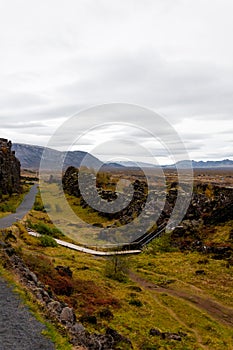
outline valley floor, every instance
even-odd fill
[[[168,245],[166,236],[157,239],[150,243],[140,255],[120,257],[98,257],[71,250],[54,244],[54,238],[69,239],[56,229],[46,213],[38,195],[33,209],[27,216],[26,226],[30,224],[32,228],[42,229],[46,239],[44,243],[39,237],[33,237],[29,235],[23,224],[17,224],[8,234],[4,233],[1,238],[3,248],[8,244],[14,248],[13,254],[17,254],[34,273],[44,286],[48,294],[53,291],[60,303],[66,304],[74,310],[78,323],[83,325],[88,332],[92,333],[104,334],[109,327],[131,341],[134,350],[153,350],[157,349],[174,350],[233,350],[233,261],[231,257],[200,251],[187,245],[185,250],[181,250],[170,241]],[[232,247],[231,235],[233,223],[230,219],[224,222],[207,226],[201,226],[200,233],[203,237],[203,244],[207,244],[221,248]],[[128,342],[118,345],[118,349],[129,350],[130,346]],[[60,349],[68,350],[71,346],[64,345]],[[57,211],[58,217],[61,211]]]

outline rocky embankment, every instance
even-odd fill
[[[45,285],[39,281],[35,273],[31,271],[20,257],[15,252],[14,248],[8,243],[1,242],[1,246],[2,256],[5,262],[5,267],[14,271],[17,275],[20,281],[26,288],[30,290],[41,306],[47,318],[54,322],[62,325],[66,329],[67,335],[73,345],[83,350],[87,349],[96,350],[113,350],[118,348],[119,344],[124,343],[127,349],[132,348],[131,342],[113,329],[107,327],[105,334],[101,334],[89,333],[80,321],[78,323],[74,310],[65,303],[60,301],[51,290],[48,292]],[[68,274],[72,273],[70,269],[59,265],[59,270],[64,274]]]
[[[227,239],[221,243],[215,243],[213,237],[216,230],[216,226],[221,225],[225,225],[233,220],[233,188],[220,187],[215,185],[199,184],[195,186],[191,202],[187,212],[180,226],[175,229],[172,233],[172,243],[183,250],[190,249],[212,254],[215,259],[227,259],[231,265],[233,262],[233,237],[232,230],[230,231]]]

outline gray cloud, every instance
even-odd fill
[[[233,102],[233,48],[230,44],[233,25],[231,16],[233,5],[227,0],[220,2],[201,1],[165,0],[156,2],[151,0],[127,2],[121,0],[110,4],[107,0],[95,1],[78,2],[73,0],[68,4],[63,0],[58,3],[52,0],[47,7],[42,3],[37,3],[36,10],[29,0],[24,0],[22,5],[14,4],[15,12],[11,10],[12,0],[3,4],[3,10],[0,14],[0,48],[2,53],[0,72],[0,117],[2,138],[6,135],[16,142],[28,140],[45,144],[59,125],[71,115],[92,105],[113,102],[132,103],[148,107],[163,115],[176,129],[181,136],[192,158],[217,157],[219,151],[219,158],[228,156],[231,145]],[[153,136],[138,129],[117,128],[117,133],[124,139],[136,139],[142,144],[150,141]],[[83,139],[81,147],[90,146],[108,134],[114,139],[117,136],[109,125]],[[77,130],[82,133],[86,131],[88,123],[80,120]],[[133,125],[144,116],[140,113],[130,118]],[[156,125],[144,125],[155,133]],[[61,146],[70,141],[65,134]],[[167,130],[160,130],[160,135],[166,135]],[[100,117],[97,112],[95,122]]]
[[[27,110],[27,109],[32,107],[44,105],[48,103],[48,99],[46,97],[34,94],[20,92],[14,93],[9,93],[8,91],[8,94],[2,94],[0,101],[0,107],[1,111],[10,110],[16,111],[21,109],[23,110]]]
[[[227,119],[232,115],[233,109],[233,103],[232,99],[233,91],[233,85],[229,83],[229,72],[222,72],[222,69],[205,63],[185,62],[161,62],[153,52],[147,52],[136,56],[119,58],[119,60],[113,59],[106,60],[104,57],[103,62],[93,62],[92,69],[92,74],[89,80],[75,82],[68,86],[62,88],[63,94],[70,94],[74,96],[89,96],[97,103],[101,100],[110,102],[121,101],[127,102],[129,101],[140,104],[145,104],[152,108],[158,108],[166,111],[172,108],[181,112],[181,115],[188,115],[203,118],[203,112],[207,115],[224,115]],[[113,96],[115,100],[111,101]]]
[[[45,128],[47,127],[46,124],[41,123],[37,122],[32,122],[26,123],[22,122],[24,123],[1,123],[1,128],[8,129],[26,129],[31,128],[29,129],[38,128]]]

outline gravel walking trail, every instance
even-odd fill
[[[12,288],[0,275],[0,350],[54,350],[55,348],[54,344],[40,333],[45,329],[45,326],[38,321],[36,319],[22,302],[17,294],[13,292]],[[5,228],[11,226],[16,221],[20,220],[32,207],[38,190],[38,186],[36,183],[25,196],[22,202],[16,211],[17,212],[0,219],[0,228]]]
[[[13,223],[22,219],[33,206],[36,194],[37,194],[38,190],[38,184],[34,184],[30,190],[25,196],[22,202],[18,207],[16,210],[16,212],[8,215],[8,216],[1,218],[0,219],[0,228],[5,228],[10,227]]]
[[[45,326],[35,319],[26,306],[23,305],[18,295],[12,291],[12,288],[0,276],[0,350],[54,350],[55,348],[54,344],[40,333],[45,329]]]

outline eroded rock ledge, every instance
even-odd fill
[[[20,192],[20,164],[19,160],[15,157],[15,152],[11,150],[12,145],[11,141],[6,140],[8,139],[0,138],[0,186],[1,194],[11,194],[14,192]]]

